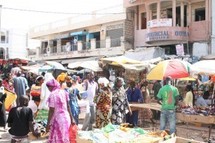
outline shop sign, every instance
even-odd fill
[[[119,29],[123,28],[123,24],[118,24],[114,25],[110,25],[106,27],[106,30],[110,30]]]
[[[131,4],[137,1],[135,0],[129,0],[129,4],[130,2]]]
[[[55,36],[55,40],[56,39],[68,38],[70,36],[69,33],[64,33],[66,34],[60,34]]]
[[[147,36],[147,40],[145,41],[150,41],[163,40],[176,39],[174,40],[179,39],[185,39],[189,37],[189,32],[185,31],[175,30],[168,29],[168,30],[152,31],[148,33],[147,32],[146,38]]]
[[[156,31],[158,32],[153,32],[147,33],[147,41],[164,40],[165,40],[169,39],[169,35],[168,31]]]
[[[159,27],[169,27],[167,26],[171,27],[172,25],[172,19],[158,19],[160,20],[155,19],[147,22],[147,26],[148,28]]]
[[[189,36],[189,32],[185,31],[175,31],[175,36],[184,37],[188,37]]]

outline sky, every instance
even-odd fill
[[[123,0],[0,0],[0,4],[2,5],[1,18],[1,28],[10,29],[28,30],[30,28],[39,25],[52,22],[57,20],[75,16],[74,14],[62,14],[44,13],[25,11],[20,11],[23,10],[32,10],[50,12],[54,12],[75,13],[89,13],[89,12],[110,7],[119,5],[123,3]],[[13,10],[15,9],[20,9],[18,10]]]

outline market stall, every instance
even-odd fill
[[[77,139],[77,143],[125,143],[173,143],[183,143],[187,142],[192,143],[200,143],[200,142],[183,138],[177,137],[173,135],[169,135],[167,131],[151,131],[145,130],[141,128],[130,128],[126,126],[128,124],[116,125],[108,124],[108,125],[101,129],[96,129],[92,131],[79,131],[78,134]]]
[[[132,110],[139,109],[150,109],[160,111],[161,109],[161,105],[157,103],[147,103],[143,104],[137,103],[135,104],[129,104]]]
[[[123,77],[125,81],[132,80],[137,81],[135,82],[140,82],[140,75],[143,71],[151,69],[153,66],[153,64],[148,63],[150,62],[139,61],[128,58],[124,56],[118,56],[116,57],[112,57],[104,58],[100,59],[102,67],[105,70],[103,71],[108,70],[109,74],[110,72],[110,77],[107,77],[111,80],[114,81],[114,78],[118,76]]]
[[[212,128],[215,124],[215,116],[209,115],[210,116],[198,115],[192,115],[181,113],[177,113],[176,116],[177,119],[188,124],[189,123],[197,123],[209,125],[209,132],[208,137],[210,140]]]

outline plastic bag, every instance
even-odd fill
[[[74,123],[73,122],[70,126],[69,131],[69,137],[70,143],[77,143],[76,139],[77,135],[77,132],[78,128],[76,124]]]
[[[103,130],[106,134],[107,133],[111,132],[115,130],[114,126],[110,123],[104,127]]]

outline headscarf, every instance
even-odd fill
[[[100,84],[104,84],[105,87],[107,87],[109,83],[109,80],[108,79],[104,77],[100,77],[98,80],[99,85]]]
[[[45,78],[42,77],[44,76],[39,76],[35,79],[35,83],[39,83],[40,80]]]
[[[52,74],[50,73],[46,73],[44,77],[44,81],[41,88],[41,92],[40,99],[41,99],[40,103],[38,107],[38,109],[43,109],[48,110],[49,108],[47,103],[48,97],[49,99],[50,92],[46,85],[47,82],[53,79],[54,81],[54,78]]]
[[[64,82],[66,80],[67,74],[68,73],[64,73],[62,72],[59,76],[58,74],[57,81],[60,82]]]
[[[54,79],[52,79],[46,83],[46,87],[47,86],[53,87],[52,91],[53,91],[60,88],[60,84],[58,83],[59,82]]]

